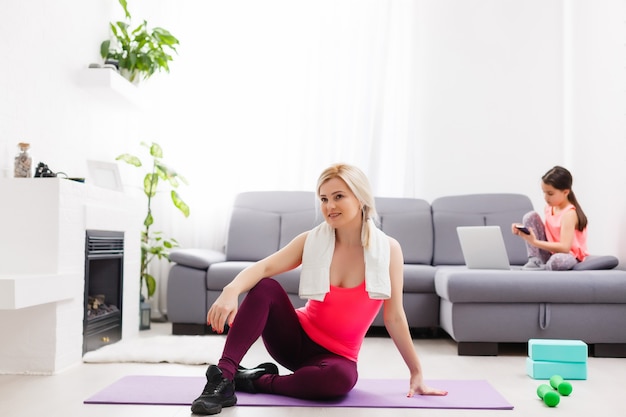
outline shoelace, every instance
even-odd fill
[[[202,393],[202,395],[206,395],[215,394],[220,392],[222,388],[230,383],[228,380],[224,378],[220,380],[220,382],[216,384],[217,383],[210,381],[206,384],[204,389]]]

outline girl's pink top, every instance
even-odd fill
[[[546,237],[549,242],[559,242],[561,229],[561,219],[564,213],[570,210],[577,210],[573,205],[568,205],[565,209],[555,214],[551,206],[546,206],[544,211],[545,215],[546,231]],[[582,231],[576,229],[575,231],[570,253],[580,261],[582,261],[588,256],[587,245],[587,227]]]
[[[297,315],[304,330],[313,341],[332,352],[356,362],[363,340],[368,329],[374,320],[384,301],[379,299],[371,299],[365,289],[365,281],[355,288],[346,288],[331,286],[323,301],[308,300],[305,306],[296,310]]]

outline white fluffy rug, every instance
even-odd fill
[[[221,355],[225,341],[225,336],[214,335],[206,336],[188,336],[161,335],[146,337],[138,337],[117,342],[86,353],[83,357],[83,362],[90,363],[136,362],[143,363],[175,363],[192,365],[215,364]]]

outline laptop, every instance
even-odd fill
[[[499,226],[459,226],[457,231],[466,266],[470,269],[485,269],[510,270],[511,268],[503,237]]]

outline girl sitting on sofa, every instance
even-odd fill
[[[529,259],[522,269],[527,270],[569,270],[588,256],[587,245],[587,218],[579,204],[572,189],[573,178],[568,170],[560,166],[555,166],[543,175],[541,185],[546,203],[544,211],[545,224],[537,212],[529,212],[523,218],[523,225],[517,224],[512,224],[512,232],[525,240]]]

